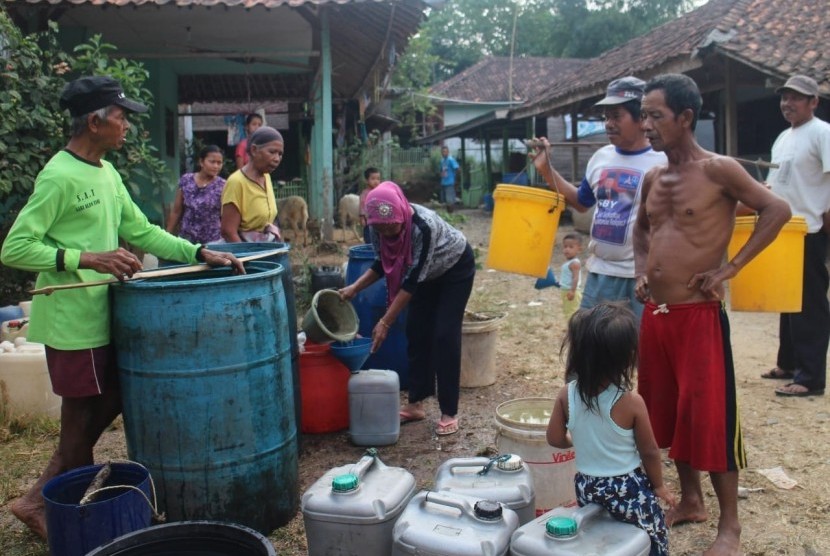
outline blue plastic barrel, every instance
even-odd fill
[[[406,320],[408,310],[404,309],[389,329],[387,337],[377,352],[369,356],[362,368],[367,369],[393,370],[398,373],[401,389],[406,389],[408,385],[409,362],[407,355]],[[373,328],[387,310],[387,291],[385,277],[358,293],[352,302],[359,317],[359,335],[371,338]],[[350,248],[346,280],[347,284],[352,284],[374,263],[375,255],[372,245],[358,245]]]
[[[129,457],[147,466],[156,483],[159,506],[174,521],[206,519],[238,523],[267,534],[294,517],[298,504],[298,468],[297,433],[291,372],[289,329],[282,279],[284,268],[276,263],[256,261],[245,264],[247,275],[233,275],[228,267],[195,274],[124,283],[113,287],[113,329],[122,393],[125,430]]]
[[[291,356],[292,376],[294,388],[294,395],[295,417],[298,430],[301,430],[301,409],[299,345],[297,339],[298,332],[295,297],[293,277],[289,253],[286,253],[272,256],[261,260],[278,263],[286,269],[282,275],[282,283],[285,293],[291,343]],[[243,242],[239,243],[211,244],[206,247],[212,250],[232,253],[236,256],[243,256],[259,252],[277,249],[290,249],[290,243]]]
[[[92,465],[71,470],[52,479],[44,485],[43,492],[50,553],[54,556],[82,556],[120,536],[149,527],[151,523],[152,512],[150,502],[152,498],[148,471],[139,465],[132,463],[112,463],[110,475],[103,486],[124,486],[125,488],[100,491],[91,503],[80,505],[81,499],[103,465]]]

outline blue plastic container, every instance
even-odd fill
[[[404,309],[391,325],[386,339],[378,350],[368,358],[362,367],[366,369],[384,369],[396,371],[399,376],[401,389],[406,389],[408,385],[409,362],[407,354],[406,321],[408,310]],[[352,303],[358,315],[359,323],[358,333],[362,336],[371,338],[373,328],[386,311],[387,305],[387,291],[385,278],[382,278],[356,295]],[[367,270],[371,267],[375,259],[375,255],[372,245],[358,245],[350,248],[346,280],[346,284],[352,284]]]
[[[289,326],[282,282],[283,267],[275,263],[257,261],[244,264],[248,274],[236,276],[227,267],[181,277],[130,282],[113,287],[113,338],[117,349],[127,446],[131,458],[147,466],[156,482],[160,508],[174,521],[207,519],[239,523],[267,534],[290,520],[296,512],[298,476],[297,434],[290,360]]]
[[[10,305],[8,306],[0,307],[0,323],[11,320],[15,320],[23,317],[24,315],[22,309],[17,305]]]
[[[152,512],[150,504],[152,497],[148,470],[132,463],[112,463],[110,476],[103,486],[123,485],[138,488],[141,492],[128,488],[101,491],[93,502],[80,506],[80,502],[91,482],[103,465],[84,466],[64,473],[48,481],[42,491],[44,499],[50,552],[52,556],[82,556],[118,537],[150,526]]]
[[[292,271],[289,252],[273,256],[260,260],[278,263],[285,268],[281,278],[285,296],[291,345],[291,362],[294,393],[295,417],[297,424],[297,429],[301,431],[301,409],[299,345],[297,339],[298,330],[294,286]],[[290,243],[243,242],[239,243],[211,244],[207,245],[208,249],[224,252],[229,252],[237,256],[244,256],[259,252],[277,249],[290,249]]]
[[[368,337],[356,338],[348,342],[333,342],[330,346],[331,353],[345,365],[352,373],[360,370],[370,355],[370,351],[372,343],[372,339]]]

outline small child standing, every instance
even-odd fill
[[[573,315],[580,306],[582,297],[581,288],[581,263],[578,257],[582,250],[582,246],[581,237],[576,233],[569,233],[563,237],[563,252],[567,261],[562,266],[560,271],[559,282],[561,290],[562,308],[565,318],[568,319]]]
[[[361,192],[359,198],[359,217],[363,232],[364,243],[371,244],[371,239],[370,228],[367,223],[367,218],[365,205],[367,194],[381,183],[381,175],[379,170],[373,167],[369,167],[364,171],[365,187]]]
[[[632,374],[637,362],[638,331],[634,314],[626,304],[603,302],[592,308],[579,311],[570,319],[562,350],[567,349],[566,376],[576,376],[557,395],[547,431],[547,443],[558,448],[574,447],[577,472],[574,480],[578,504],[582,506],[593,503],[604,507],[615,519],[635,525],[647,532],[651,539],[650,556],[668,555],[668,535],[663,511],[658,502],[658,497],[673,508],[677,500],[663,481],[660,455],[643,399],[631,389]]]
[[[561,267],[558,281],[550,267],[545,278],[538,278],[534,286],[538,290],[553,286],[561,289],[562,309],[566,320],[580,307],[582,297],[581,288],[581,263],[578,257],[582,250],[582,243],[581,236],[577,233],[567,233],[563,239],[563,252],[567,261]]]

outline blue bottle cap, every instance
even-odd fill
[[[569,517],[553,517],[546,522],[546,530],[548,534],[557,539],[567,539],[576,536],[577,530],[577,524],[575,520]]]

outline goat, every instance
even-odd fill
[[[296,242],[299,234],[299,230],[303,229],[303,246],[307,245],[308,233],[307,227],[308,217],[308,208],[305,200],[301,196],[290,196],[281,201],[278,211],[278,218],[284,231],[289,226],[292,230],[292,241]]]
[[[343,241],[346,242],[346,227],[350,224],[356,239],[361,240],[356,228],[356,224],[360,222],[359,215],[359,209],[360,199],[358,195],[354,194],[345,194],[340,200],[338,204],[338,210],[340,221],[340,225],[343,232]]]

